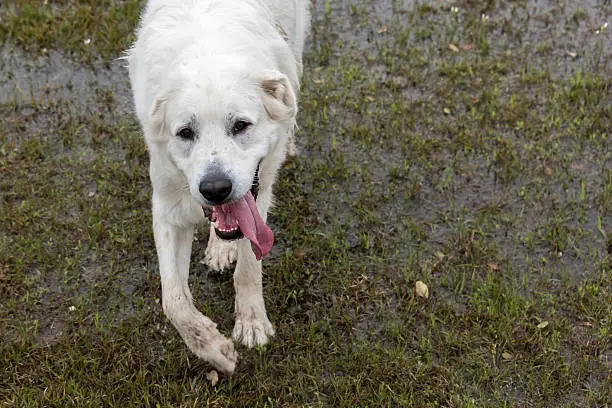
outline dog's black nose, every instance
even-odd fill
[[[220,174],[216,175],[212,175],[205,178],[200,182],[199,190],[203,197],[215,204],[220,204],[231,194],[232,188],[232,181],[225,176]]]

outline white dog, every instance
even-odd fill
[[[274,330],[266,314],[262,290],[261,258],[272,248],[273,234],[265,222],[272,199],[272,188],[277,172],[288,153],[292,152],[303,45],[309,26],[308,0],[150,0],[144,11],[135,44],[127,56],[136,110],[150,154],[150,176],[153,188],[153,227],[161,277],[163,309],[190,349],[198,356],[226,373],[234,372],[237,356],[233,342],[218,331],[215,323],[194,308],[188,284],[188,277],[194,226],[206,218],[212,222],[206,257],[209,268],[220,270],[237,261],[234,276],[235,296],[235,324],[232,337],[249,347],[266,344]]]

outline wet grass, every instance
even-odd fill
[[[306,58],[300,117],[299,156],[284,167],[276,190],[278,205],[270,217],[278,245],[264,262],[267,308],[278,333],[268,348],[242,352],[237,373],[212,387],[205,375],[211,368],[191,355],[161,312],[159,280],[150,223],[147,154],[129,104],[127,74],[108,65],[129,44],[138,13],[137,1],[60,3],[19,1],[0,6],[0,42],[9,42],[3,47],[0,111],[0,406],[222,406],[607,407],[611,401],[612,230],[611,55],[609,22],[612,9],[605,3],[577,7],[571,2],[526,1],[401,3],[388,1],[319,3]],[[233,326],[231,275],[208,276],[202,260],[206,233],[203,227],[194,249],[191,284],[198,307],[215,320],[227,335]],[[413,291],[417,279],[429,285],[429,300],[418,298]]]
[[[15,0],[2,5],[2,24],[0,28],[0,43],[10,40],[16,42],[30,50],[45,54],[51,49],[59,49],[80,60],[89,61],[99,56],[107,59],[115,56],[131,44],[132,34],[140,12],[141,4],[138,0],[61,2],[42,0]]]

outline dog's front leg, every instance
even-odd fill
[[[263,296],[261,261],[257,261],[251,247],[250,242],[246,239],[241,239],[238,243],[238,258],[234,276],[235,296],[235,324],[232,335],[236,341],[240,341],[249,348],[255,345],[265,345],[268,341],[268,337],[276,334],[267,316]]]
[[[221,334],[216,328],[216,324],[197,310],[193,304],[192,297],[188,285],[189,266],[194,227],[179,227],[170,223],[154,211],[154,235],[159,260],[162,290],[162,303],[165,314],[174,325],[189,348],[193,352],[199,357],[207,361],[223,372],[230,373],[234,371],[237,360],[237,354],[232,341]]]

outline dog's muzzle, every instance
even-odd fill
[[[238,228],[230,231],[226,231],[220,230],[215,227],[215,232],[218,237],[225,240],[234,240],[242,238],[244,236],[242,231]],[[257,200],[259,188],[259,177],[260,163],[259,163],[254,174],[253,179],[252,186],[250,191],[254,199]],[[203,207],[204,214],[207,219],[212,220],[213,209],[210,207]]]

